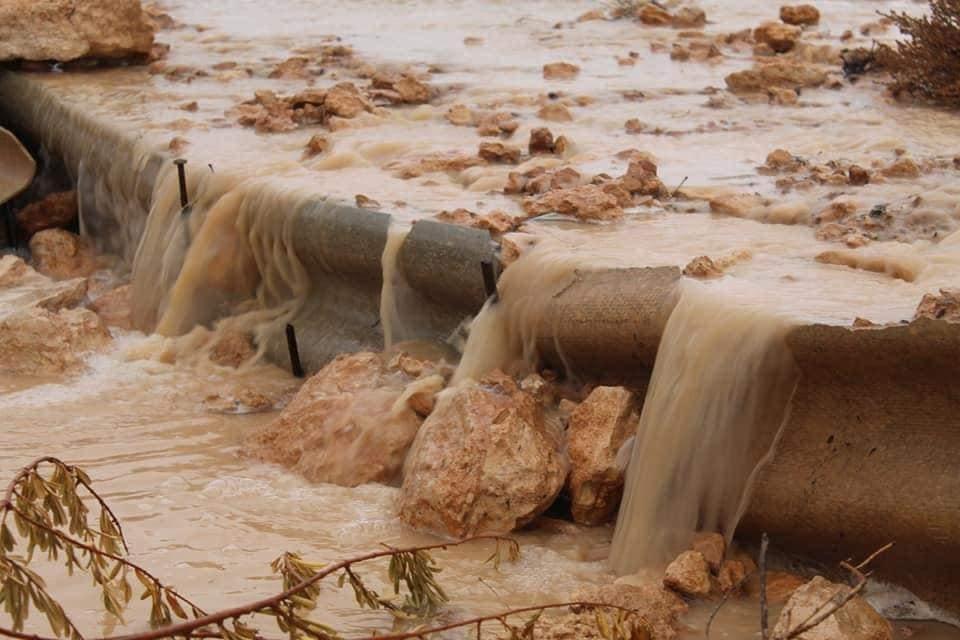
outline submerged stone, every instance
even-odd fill
[[[407,452],[421,424],[421,418],[401,398],[405,387],[412,379],[404,373],[389,370],[379,354],[364,352],[338,357],[305,382],[291,402],[276,419],[253,432],[243,444],[243,454],[260,460],[282,464],[302,474],[309,480],[353,487],[367,482],[394,482],[400,474]]]
[[[61,309],[57,312],[38,307],[31,307],[11,313],[0,319],[0,370],[13,374],[35,375],[70,372],[80,367],[85,353],[101,348],[109,342],[110,334],[106,327],[96,314],[86,309]]]

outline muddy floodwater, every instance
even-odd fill
[[[141,331],[112,328],[112,342],[71,374],[0,375],[0,477],[7,478],[38,455],[54,455],[87,470],[124,525],[133,559],[210,611],[278,592],[269,562],[287,550],[325,563],[388,545],[407,546],[435,541],[402,525],[396,513],[397,487],[372,484],[351,488],[312,483],[279,466],[259,464],[238,455],[243,434],[274,419],[301,382],[262,358],[234,369],[210,363],[207,343],[178,336],[210,318],[212,282],[232,292],[249,290],[249,270],[270,274],[267,300],[303,295],[305,275],[283,243],[291,231],[278,222],[269,232],[252,221],[249,197],[264,185],[292,202],[319,196],[355,203],[361,195],[395,217],[392,232],[401,242],[411,222],[458,210],[524,216],[523,198],[504,192],[514,172],[572,168],[587,182],[595,175],[622,176],[639,153],[653,162],[670,198],[626,205],[619,220],[601,223],[548,214],[497,237],[522,255],[500,283],[502,296],[526,296],[583,268],[683,267],[701,255],[714,259],[724,276],[684,284],[712,299],[765,315],[736,334],[778,341],[795,324],[898,323],[911,320],[922,296],[960,283],[960,117],[950,112],[895,102],[875,75],[852,82],[840,74],[839,50],[898,38],[896,29],[878,22],[878,11],[920,11],[919,2],[820,0],[821,22],[805,31],[794,59],[830,68],[833,78],[780,104],[772,96],[742,98],[727,91],[724,77],[755,65],[753,48],[731,35],[777,17],[778,3],[726,0],[701,2],[709,22],[694,30],[642,25],[634,20],[577,20],[588,11],[609,7],[592,1],[281,0],[274,2],[164,0],[157,4],[174,22],[157,33],[170,54],[149,66],[25,74],[46,100],[62,101],[150,149],[175,153],[189,159],[190,187],[197,196],[194,221],[180,222],[173,171],[162,172],[143,237],[112,239],[118,278],[132,279]],[[496,569],[484,562],[493,549],[485,542],[436,554],[451,602],[440,622],[569,598],[581,585],[608,583],[615,525],[586,527],[547,516],[515,535],[523,547],[520,561]],[[412,71],[428,78],[433,95],[428,104],[381,107],[323,130],[328,146],[321,154],[304,154],[312,128],[266,133],[238,123],[237,107],[264,90],[287,95],[344,81],[361,83],[379,69]],[[449,116],[460,105],[476,113],[508,112],[517,124],[508,142],[526,147],[532,129],[546,126],[569,141],[566,150],[509,164],[470,163],[428,171],[424,159],[476,157],[480,135]],[[895,622],[897,636],[925,640],[960,638],[957,628],[923,619],[950,617],[891,585],[871,584],[867,595],[882,613],[921,619]],[[42,571],[81,626],[94,634],[138,630],[106,619],[84,579],[67,580],[48,567]],[[322,620],[348,635],[390,630],[390,615],[357,609],[351,593],[331,585],[321,598]],[[756,600],[731,601],[714,623],[713,638],[759,638]],[[495,332],[536,322],[521,309],[515,317],[491,317],[474,327],[490,338],[468,344],[469,360],[506,366],[492,354]],[[686,346],[683,329],[716,312],[689,300],[665,337]],[[0,318],[39,296],[28,284],[0,290]],[[815,168],[854,165],[870,169],[872,180],[854,186]],[[681,637],[701,638],[713,602],[694,604]],[[278,65],[295,56],[324,61],[290,77],[271,77]],[[403,340],[403,301],[391,312],[380,311],[385,334]],[[543,77],[545,63],[575,63],[580,72],[562,81]],[[777,402],[787,405],[796,378],[788,363],[769,377],[783,377]],[[703,357],[687,386],[711,385],[711,358]],[[362,572],[372,585],[386,589],[384,566],[372,564]],[[679,424],[696,418],[667,412],[643,418]],[[679,371],[693,360],[676,351],[663,362]],[[751,352],[728,348],[727,356],[752,368]],[[634,495],[643,513],[660,513],[649,495]],[[720,419],[736,423],[744,406],[727,404]],[[235,254],[231,232],[254,248]],[[243,402],[249,397],[269,397],[268,410]],[[394,246],[383,255],[385,275],[396,259]],[[739,493],[722,506],[739,517]],[[767,155],[786,149],[786,169]],[[703,474],[690,482],[708,489],[714,478]],[[166,229],[193,242],[181,250]],[[349,63],[330,47],[350,47]],[[729,334],[704,343],[711,353]],[[109,192],[114,207],[130,204]],[[395,305],[391,289],[380,300]],[[712,44],[718,53],[698,58]]]

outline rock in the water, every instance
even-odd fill
[[[664,585],[682,594],[693,597],[703,597],[709,595],[711,589],[710,570],[706,559],[700,551],[685,551],[678,556],[667,568],[663,579]]]
[[[688,29],[701,28],[706,24],[706,13],[698,7],[681,7],[672,15],[671,23],[674,28]]]
[[[731,559],[723,562],[717,573],[717,585],[720,592],[726,594],[741,589],[744,585],[746,580],[750,574],[748,568],[743,561],[735,559]]]
[[[0,287],[5,287],[17,284],[33,270],[19,257],[11,254],[0,257]]]
[[[815,627],[797,636],[798,640],[891,640],[893,636],[891,624],[863,599],[857,595],[825,620]],[[817,576],[803,586],[796,590],[787,602],[773,630],[773,637],[784,637],[829,600],[844,597],[850,590],[849,586],[830,582],[821,576]]]
[[[914,320],[923,317],[941,319],[951,322],[960,322],[960,289],[940,289],[939,295],[935,294],[925,294],[922,299],[915,313]]]
[[[97,261],[93,249],[85,239],[63,229],[46,229],[33,235],[29,243],[33,264],[40,273],[56,279],[87,277],[97,270]]]
[[[125,284],[104,293],[89,304],[89,308],[100,316],[107,325],[127,329],[132,329],[132,288],[130,284]]]
[[[639,421],[635,397],[632,392],[622,387],[607,387],[601,386],[594,389],[590,394],[571,414],[567,434],[571,471],[568,481],[573,519],[577,522],[592,525],[604,523],[615,514],[621,500],[624,484],[624,470],[617,465],[617,455],[624,442],[634,434]]]
[[[153,44],[154,28],[138,0],[7,0],[0,4],[0,60],[69,61],[81,58],[105,59],[148,55]]]
[[[406,464],[399,504],[400,519],[415,528],[457,538],[480,533],[506,533],[531,521],[549,507],[563,486],[567,469],[558,451],[559,439],[544,420],[540,405],[504,375],[477,383],[471,382],[447,391],[421,428]]]
[[[254,356],[256,352],[256,348],[253,342],[253,336],[248,333],[237,330],[226,330],[218,336],[211,349],[209,357],[211,361],[222,366],[236,368]]]
[[[661,585],[643,581],[636,583],[619,582],[612,584],[585,587],[574,594],[572,599],[576,601],[613,605],[634,610],[648,622],[652,640],[670,640],[677,636],[680,616],[687,612],[688,607],[685,602],[674,593]]]
[[[684,268],[682,272],[684,276],[706,279],[711,279],[723,276],[723,270],[708,256],[698,256],[689,262]]]
[[[598,185],[589,184],[568,188],[554,190],[537,197],[526,198],[523,202],[523,206],[526,212],[531,215],[539,215],[552,212],[575,216],[580,219],[611,220],[622,217],[623,209],[616,195],[609,193]]]
[[[700,552],[706,560],[712,572],[717,573],[720,569],[724,559],[726,551],[726,542],[724,536],[718,533],[710,532],[700,532],[695,535],[694,540],[691,546],[692,550]]]
[[[378,353],[357,353],[340,356],[306,381],[291,402],[275,420],[254,432],[244,443],[244,453],[252,457],[292,468],[312,481],[351,486],[372,482],[388,482],[396,480],[401,471],[405,457],[422,420],[401,398],[405,387],[413,379],[402,372],[389,370]]]
[[[0,370],[10,373],[32,375],[69,372],[81,367],[83,354],[104,347],[110,339],[110,333],[98,316],[88,309],[61,309],[56,312],[36,306],[15,311],[0,319]]]
[[[512,145],[508,145],[498,142],[484,142],[479,144],[478,154],[481,158],[489,162],[496,163],[503,163],[516,164],[520,161],[521,152],[520,148]]]
[[[565,80],[574,78],[579,74],[580,70],[578,66],[571,63],[563,62],[547,63],[543,67],[543,77],[546,79],[560,79]]]
[[[814,25],[820,22],[820,13],[818,9],[812,5],[806,4],[802,5],[785,5],[780,8],[780,18],[784,23],[801,26]]]
[[[52,228],[65,227],[77,217],[78,209],[76,191],[59,192],[50,194],[41,200],[26,206],[16,213],[16,219],[19,227],[28,238],[40,231]]]
[[[822,85],[827,79],[827,74],[825,70],[817,66],[797,61],[779,59],[758,65],[751,69],[732,73],[725,77],[725,81],[731,92],[738,93],[747,93],[764,92],[773,87],[784,87],[794,89],[798,87],[814,87]]]
[[[754,37],[757,42],[768,45],[774,52],[783,53],[790,51],[794,48],[801,35],[801,28],[781,22],[775,22],[771,21],[762,24],[754,30]]]

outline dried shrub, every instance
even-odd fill
[[[895,12],[886,14],[909,39],[896,42],[896,48],[882,45],[877,52],[878,63],[893,75],[892,88],[895,94],[907,93],[934,103],[952,107],[960,107],[960,0],[930,0],[931,15],[917,17]]]

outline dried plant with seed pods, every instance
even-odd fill
[[[26,640],[89,640],[47,588],[45,580],[28,566],[41,554],[52,563],[62,563],[67,575],[86,574],[100,592],[103,609],[122,624],[138,583],[139,599],[149,606],[150,630],[97,640],[158,640],[164,638],[219,638],[223,640],[269,640],[259,629],[269,623],[292,640],[330,640],[343,638],[331,625],[317,619],[321,581],[335,575],[340,588],[349,585],[360,608],[387,610],[404,624],[420,623],[414,629],[391,635],[374,635],[360,640],[400,640],[425,637],[455,629],[474,629],[479,640],[485,622],[511,640],[530,640],[544,610],[577,608],[594,611],[598,633],[608,640],[645,640],[651,636],[647,621],[629,609],[600,603],[568,602],[527,607],[432,627],[424,622],[437,613],[449,599],[435,577],[441,569],[430,553],[461,545],[493,541],[497,546],[487,561],[498,569],[503,560],[516,561],[520,547],[514,539],[498,536],[479,536],[465,540],[403,549],[390,547],[331,564],[318,564],[293,553],[284,553],[270,565],[281,580],[283,590],[267,598],[209,613],[145,569],[126,558],[127,546],[119,520],[93,486],[87,473],[54,457],[42,457],[23,468],[8,485],[0,506],[0,605],[10,620],[9,628],[0,624],[0,636]],[[378,559],[388,559],[387,575],[393,594],[387,597],[367,586],[356,566]],[[52,636],[25,631],[26,622],[34,610],[43,615]],[[523,614],[531,616],[519,623],[510,622]]]

